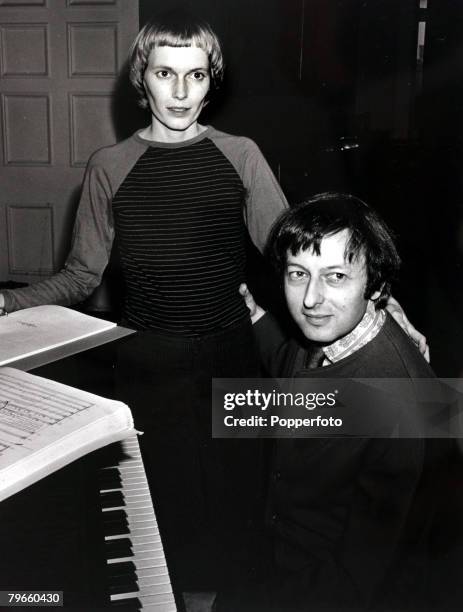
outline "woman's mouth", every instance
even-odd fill
[[[181,115],[185,114],[189,111],[189,107],[167,107],[167,110],[172,113],[176,115]]]

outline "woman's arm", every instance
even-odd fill
[[[85,175],[80,202],[73,230],[71,251],[62,270],[47,279],[23,288],[12,290],[6,290],[0,294],[0,310],[10,312],[24,308],[47,304],[57,304],[66,306],[78,303],[87,298],[100,283],[103,272],[108,262],[114,235],[112,216],[110,207],[111,199],[111,192],[108,179],[103,168],[90,161]]]
[[[240,295],[244,298],[245,302],[250,314],[251,321],[253,325],[267,312],[257,304],[254,299],[246,284],[242,283],[239,288]]]
[[[391,296],[388,300],[386,307],[387,310],[395,320],[402,328],[416,345],[428,363],[430,360],[430,352],[427,343],[426,337],[417,330],[410,322],[406,316],[404,311],[398,302]]]

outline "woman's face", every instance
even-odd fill
[[[185,47],[156,46],[150,53],[146,70],[144,76],[144,85],[152,115],[152,123],[154,131],[165,136],[167,140],[185,140],[195,135],[197,130],[196,125],[210,87],[209,61],[206,52],[197,46]]]

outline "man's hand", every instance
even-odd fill
[[[254,324],[265,314],[265,310],[262,309],[255,301],[253,297],[246,284],[242,283],[239,288],[239,294],[243,297],[248,308],[250,312],[250,316],[252,324]]]
[[[386,307],[388,312],[392,315],[395,320],[409,336],[414,343],[415,343],[426,360],[429,364],[430,358],[430,352],[427,343],[426,337],[417,330],[409,321],[400,305],[393,297],[389,297]]]

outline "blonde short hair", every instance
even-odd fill
[[[130,52],[130,79],[139,96],[139,105],[143,108],[148,108],[148,103],[143,82],[149,56],[153,48],[157,46],[186,47],[195,46],[204,50],[208,56],[210,74],[213,87],[218,88],[223,79],[224,67],[224,62],[220,43],[218,38],[208,23],[193,18],[185,14],[169,13],[169,14],[149,22],[140,30],[132,45]]]

